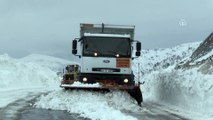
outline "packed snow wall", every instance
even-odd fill
[[[57,70],[58,70],[62,69],[64,65],[71,63],[71,62],[52,57],[39,55],[31,55],[21,59],[15,59],[10,57],[6,54],[1,54],[0,57],[0,85],[0,89],[19,89],[24,88],[41,87],[45,87],[49,88],[54,87],[59,87],[60,83],[60,79],[57,75]]]
[[[213,80],[212,82],[213,74],[213,68],[212,59],[208,59],[213,55],[213,49],[201,50],[205,52],[202,56],[198,53],[199,57],[195,61],[202,64],[196,64],[191,67],[176,67],[186,62],[191,60],[191,54],[195,55],[194,51],[198,48],[206,48],[204,47],[199,47],[204,44],[192,44],[186,45],[181,45],[176,47],[176,51],[174,51],[174,48],[165,50],[158,54],[149,54],[151,59],[156,61],[151,61],[153,66],[149,72],[144,72],[143,69],[138,72],[142,72],[145,74],[141,74],[141,81],[145,81],[145,84],[141,86],[143,93],[145,101],[152,101],[156,103],[162,104],[166,104],[166,106],[171,106],[171,107],[183,110],[188,111],[199,113],[203,115],[209,116],[213,116],[213,112],[212,108],[213,104],[212,100],[213,98]],[[168,59],[168,61],[165,61],[172,53],[177,55],[171,55],[175,56],[179,55],[181,59],[177,61],[173,59]],[[145,58],[141,58],[142,68],[148,66],[150,69],[150,64],[146,60],[142,61]],[[155,69],[155,64],[160,62],[158,69]],[[165,64],[165,63],[169,64],[166,68],[162,66]],[[156,55],[158,58],[159,56],[164,57],[156,59]],[[169,54],[164,51],[170,51]],[[187,54],[184,53],[188,50]],[[193,62],[189,64],[194,64]]]
[[[153,101],[162,104],[162,103],[173,107],[182,109],[187,111],[191,111],[201,113],[205,115],[211,115],[213,112],[212,108],[213,104],[212,100],[213,98],[213,80],[212,82],[213,75],[211,74],[205,74],[205,75],[200,72],[198,72],[198,69],[187,70],[183,70],[167,69],[168,70],[161,71],[157,71],[150,74],[144,76],[145,81],[146,81],[145,85],[143,85],[142,90],[144,94],[144,98],[148,101]]]

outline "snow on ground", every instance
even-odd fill
[[[38,55],[34,54],[21,59],[15,59],[6,54],[0,54],[0,94],[1,92],[0,97],[1,98],[0,103],[0,107],[1,107],[5,106],[11,102],[16,100],[25,95],[27,95],[27,91],[32,91],[32,89],[38,89],[35,91],[41,90],[42,92],[45,88],[47,90],[54,89],[59,89],[60,81],[59,75],[58,77],[56,73],[56,72],[59,68],[64,67],[67,63],[71,64],[72,62],[48,56]],[[16,91],[16,94],[12,94],[12,91]]]
[[[36,54],[32,54],[30,55],[29,55],[23,58],[19,59],[21,61],[25,63],[28,63],[37,64],[43,67],[48,68],[54,71],[61,71],[66,65],[71,64],[77,64],[76,62],[72,62],[67,60],[62,59],[50,56]]]
[[[34,106],[40,108],[63,110],[67,110],[68,112],[77,113],[84,117],[87,117],[93,119],[107,120],[116,119],[137,119],[127,115],[122,111],[133,112],[141,111],[135,102],[127,93],[119,92],[120,91],[109,93],[99,93],[80,91],[66,91],[66,92],[59,88],[60,80],[56,73],[68,64],[72,64],[71,62],[47,56],[33,54],[24,58],[18,59],[11,58],[6,54],[0,54],[0,96],[1,98],[0,103],[0,108],[19,98],[27,95],[26,92],[32,90],[32,88],[43,90],[52,89],[54,91],[40,97]],[[164,105],[180,111],[186,111],[192,113],[192,115],[202,114],[205,119],[213,119],[213,108],[212,110],[213,102],[213,87],[212,74],[202,74],[199,68],[185,69],[187,70],[177,69],[179,70],[174,69],[176,63],[189,58],[194,49],[198,46],[200,42],[181,45],[170,49],[146,50],[142,52],[142,56],[136,60],[133,68],[136,73],[143,72],[141,75],[141,82],[145,80],[145,84],[141,86],[145,102],[149,101]],[[7,96],[6,92],[12,91],[17,90],[16,95],[12,92]],[[137,63],[139,61],[141,68],[138,72]],[[193,118],[197,120],[202,118]]]
[[[60,90],[53,92],[45,96],[42,96],[35,105],[38,108],[52,109],[61,110],[66,110],[71,113],[76,113],[80,114],[80,116],[88,118],[90,118],[93,120],[99,120],[97,119],[104,120],[136,120],[136,118],[126,115],[121,111],[125,111],[132,112],[140,111],[140,109],[136,102],[127,94],[129,93],[119,91],[115,92],[103,93],[98,92],[82,91],[67,91]]]
[[[175,70],[171,68],[163,71],[154,72],[150,74],[144,76],[144,78],[146,82],[142,87],[143,93],[144,93],[144,97],[147,101],[151,101],[156,102],[162,104],[162,103],[177,109],[179,108],[183,110],[188,111],[194,112],[197,114],[201,114],[205,116],[212,116],[213,118],[213,108],[212,110],[213,102],[213,80],[212,82],[213,75],[204,75],[201,73],[197,71],[197,69],[182,71],[184,70]]]
[[[125,119],[134,120],[135,118],[124,114],[120,110],[133,111],[139,109],[136,102],[126,93],[121,92],[105,93],[101,93],[85,92],[81,91],[65,92],[59,88],[60,82],[60,78],[56,75],[57,71],[64,67],[68,64],[72,64],[72,62],[67,61],[48,56],[40,55],[33,54],[21,59],[16,59],[12,58],[6,54],[0,54],[0,81],[0,108],[4,107],[13,102],[19,99],[26,97],[31,93],[34,94],[51,90],[55,90],[46,96],[42,96],[39,102],[35,104],[38,107],[65,110],[76,113],[80,114],[85,117],[88,117],[94,119],[108,120],[113,119]]]
[[[204,102],[204,91],[208,89],[208,84],[212,85],[211,84],[211,80],[212,76],[206,76],[199,73],[195,70],[189,71],[174,70],[175,64],[189,57],[199,44],[201,42],[190,44],[184,44],[171,49],[166,49],[158,51],[149,51],[142,57],[138,59],[135,63],[141,62],[142,68],[146,67],[146,68],[150,69],[150,72],[144,72],[145,74],[140,78],[144,78],[141,80],[147,82],[141,86],[144,96],[145,102],[150,101],[154,102],[168,106],[175,108],[185,109],[191,112],[200,112],[204,113],[206,111],[200,111],[199,107],[203,108],[208,105],[212,105],[211,101],[211,97],[205,96],[206,100]],[[131,104],[133,103],[131,99],[126,99],[125,97],[117,96],[113,101],[113,105],[111,106],[112,103],[108,101],[112,101],[107,94],[101,95],[97,93],[83,92],[68,92],[56,91],[46,96],[42,96],[35,105],[36,107],[40,108],[64,110],[68,110],[70,112],[78,113],[85,117],[93,119],[99,119],[103,120],[114,119],[119,119],[112,114],[117,111],[133,111],[138,107],[136,104]],[[162,63],[166,61],[173,67],[168,67],[166,70],[160,69],[160,71],[157,70],[152,72],[152,67],[157,63]],[[204,110],[209,110],[205,114],[207,119],[211,112],[211,108],[209,106]],[[121,107],[122,104],[132,105],[136,105],[135,108],[124,105],[126,107]],[[127,119],[125,115],[120,112],[119,115],[125,117],[122,119]],[[103,113],[103,111],[110,111],[110,118],[107,112]],[[203,76],[205,76],[204,82],[200,81],[201,77],[203,80]],[[135,66],[133,71],[137,71],[137,66]],[[179,60],[172,59],[170,58],[179,58]],[[109,93],[116,96],[117,94],[113,93]],[[54,96],[57,96],[57,99],[54,99]],[[142,69],[142,71],[146,71],[146,69]],[[211,94],[210,90],[207,94]],[[94,107],[94,101],[96,102],[95,105]],[[149,57],[149,61],[147,60]],[[188,116],[192,118],[194,117]]]
[[[178,109],[182,111],[186,111],[192,113],[194,113],[194,115],[202,115],[202,118],[201,117],[197,118],[192,118],[195,119],[213,119],[213,107],[212,109],[213,103],[213,74],[209,74],[212,72],[206,72],[208,74],[204,74],[205,69],[201,68],[203,66],[207,63],[208,67],[212,68],[212,62],[208,62],[201,65],[193,68],[179,69],[175,69],[175,65],[171,66],[166,69],[162,69],[158,71],[154,71],[141,77],[145,82],[144,86],[142,84],[142,89],[145,100],[146,101],[152,101],[156,103],[164,104],[173,108]],[[208,52],[210,53],[198,59],[201,61],[212,56],[212,52]],[[190,59],[189,56],[185,58],[183,59]]]
[[[139,63],[141,67],[140,68],[144,75],[154,70],[158,70],[163,69],[178,63],[184,59],[187,59],[192,53],[199,45],[202,42],[194,42],[192,43],[187,43],[176,46],[172,48],[159,49],[149,50],[142,50],[141,57],[140,57],[134,61],[134,68],[137,68],[138,66],[137,62],[138,63]],[[136,69],[135,71],[137,71]]]
[[[48,62],[52,60],[50,59],[48,59],[48,61],[43,60],[42,62],[43,64],[38,63],[34,58],[41,59],[45,57],[43,55],[42,57],[34,55],[32,58],[30,57],[32,61],[29,60],[29,63],[27,60],[23,59],[19,60],[20,59],[15,59],[10,57],[6,54],[2,54],[4,55],[0,55],[0,79],[1,81],[0,86],[0,90],[5,89],[18,89],[22,88],[41,87],[58,87],[60,80],[58,76],[57,77],[56,72],[54,68],[56,66],[62,66],[62,62],[64,65],[64,61],[57,61],[57,59],[56,58],[55,62]],[[67,61],[65,64],[68,63]]]
[[[23,89],[24,88],[20,89],[13,88],[9,90],[9,89],[0,90],[0,108],[6,107],[9,104],[16,101],[16,100],[21,99],[22,99],[29,96],[29,94],[32,95],[39,95],[39,93],[46,92],[47,90],[43,88],[29,88],[31,89],[27,88]]]

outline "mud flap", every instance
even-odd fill
[[[134,98],[137,102],[140,107],[141,105],[141,104],[143,101],[142,93],[140,89],[140,87],[136,87],[132,90],[129,90],[128,92],[132,98]]]

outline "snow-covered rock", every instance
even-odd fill
[[[213,33],[211,33],[196,49],[189,58],[184,60],[183,62],[182,60],[182,63],[177,65],[177,68],[188,68],[197,67],[207,62],[213,61]]]
[[[182,61],[190,56],[198,46],[199,46],[200,42],[196,42],[192,43],[188,43],[182,44],[172,48],[159,49],[149,50],[142,50],[141,57],[140,57],[134,61],[134,68],[137,68],[138,66],[138,62],[140,65],[140,69],[142,73],[142,74],[146,74],[151,72],[151,71],[164,69],[169,67],[170,66],[174,65]]]

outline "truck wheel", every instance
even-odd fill
[[[132,90],[128,91],[128,92],[132,98],[134,98],[137,102],[140,107],[141,105],[141,104],[143,101],[142,93],[140,89],[140,87],[136,87]]]
[[[66,91],[70,89],[66,87],[63,89],[66,90]]]

